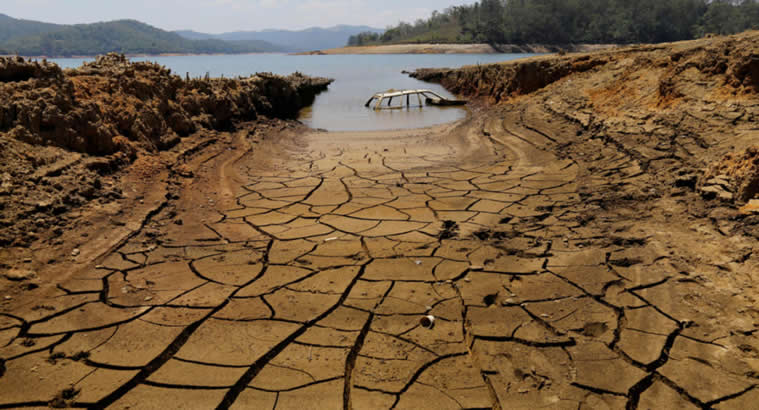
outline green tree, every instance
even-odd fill
[[[654,43],[691,39],[707,33],[730,34],[752,28],[759,28],[759,0],[482,0],[471,5],[451,7],[441,12],[434,12],[430,18],[413,24],[403,23],[389,29],[378,41],[385,43],[396,43],[429,41],[507,43],[523,44],[528,43],[560,44],[575,43]]]

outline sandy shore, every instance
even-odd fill
[[[358,55],[367,54],[487,54],[510,53],[550,53],[562,51],[577,52],[587,52],[617,47],[611,44],[585,44],[561,46],[554,46],[533,44],[523,45],[500,45],[494,46],[487,44],[394,44],[392,45],[383,45],[352,47],[347,47],[299,53],[295,55],[347,55],[354,54]]]
[[[300,53],[296,55],[332,55],[355,54],[492,54],[497,52],[492,46],[485,44],[400,44],[396,45],[365,46],[359,47],[347,47]]]

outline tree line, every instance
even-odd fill
[[[412,24],[403,22],[389,29],[383,34],[363,33],[350,37],[348,44],[352,46],[377,44],[437,42],[441,43],[540,44],[563,44],[582,43],[597,44],[610,43],[619,44],[668,42],[700,38],[707,34],[731,34],[759,27],[759,0],[482,0],[471,5],[455,6],[433,14],[427,19],[420,19]]]

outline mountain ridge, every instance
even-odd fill
[[[35,35],[58,30],[62,28],[62,25],[55,24],[23,19],[17,19],[3,13],[0,13],[0,43],[16,38],[31,35]]]
[[[297,52],[342,47],[346,45],[350,37],[365,32],[372,32],[383,33],[384,29],[373,28],[369,26],[338,25],[330,27],[310,27],[302,30],[268,29],[256,31],[237,31],[215,34],[198,32],[193,30],[179,30],[173,32],[185,38],[195,40],[206,39],[215,39],[227,41],[254,40],[265,41],[280,47],[287,51]]]
[[[236,40],[228,41],[217,39],[190,40],[172,32],[161,29],[136,20],[128,19],[86,24],[62,25],[18,19],[2,14],[0,18],[0,54],[27,56],[67,57],[76,56],[90,56],[112,52],[127,54],[238,54],[245,53],[285,51],[281,48],[262,40]]]

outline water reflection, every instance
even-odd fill
[[[366,108],[362,105],[359,111],[345,111],[331,110],[323,106],[319,107],[309,107],[301,111],[299,119],[310,127],[334,131],[357,131],[386,130],[419,128],[441,124],[464,118],[467,112],[465,107],[444,107],[411,105],[411,107],[394,107],[390,109],[375,110],[371,108]],[[315,118],[315,108],[318,112]]]

